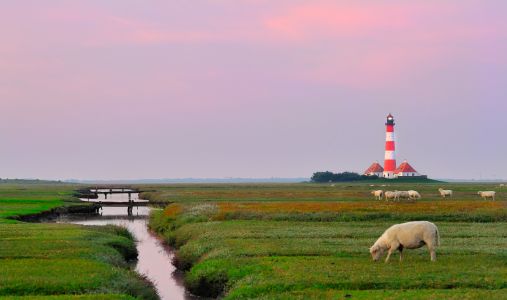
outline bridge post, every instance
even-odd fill
[[[105,198],[106,200],[107,198],[107,192],[104,192]]]

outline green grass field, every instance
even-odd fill
[[[174,264],[187,271],[186,286],[196,294],[215,297],[220,295],[227,299],[339,299],[348,294],[354,299],[505,299],[507,295],[507,214],[505,206],[507,190],[491,183],[388,183],[389,187],[370,186],[373,182],[354,184],[266,184],[145,186],[155,191],[145,195],[151,200],[175,201],[164,210],[152,214],[149,226],[178,249]],[[439,228],[442,246],[437,249],[437,263],[431,263],[427,247],[404,251],[404,262],[398,262],[398,252],[389,263],[373,261],[368,249],[389,226],[406,221],[431,219]],[[418,190],[423,200],[393,202],[375,201],[370,191],[379,188],[385,190]],[[477,194],[478,190],[497,190],[497,201],[485,201]],[[438,187],[454,190],[454,197],[444,199],[438,193]]]
[[[22,180],[0,180],[0,300],[11,299],[157,299],[156,294],[151,286],[128,267],[126,261],[135,258],[137,254],[132,235],[125,229],[114,226],[84,226],[68,224],[42,224],[26,223],[8,219],[5,217],[37,213],[57,207],[80,204],[66,201],[72,200],[75,187],[69,184],[33,181],[23,184]]]
[[[507,189],[493,183],[464,183],[378,181],[363,183],[318,184],[206,184],[150,185],[136,186],[147,192],[141,196],[152,201],[175,202],[164,209],[151,214],[150,227],[177,249],[175,265],[187,272],[186,285],[195,294],[230,299],[341,299],[349,295],[353,299],[505,299],[507,294]],[[0,181],[0,299],[150,299],[156,297],[148,284],[127,268],[126,259],[135,256],[132,239],[125,230],[114,226],[90,227],[67,224],[36,224],[7,219],[12,216],[36,213],[57,207],[75,205],[74,191],[82,186],[60,183],[35,181],[24,184],[18,180]],[[389,226],[411,220],[431,220],[440,230],[442,247],[437,248],[437,263],[431,263],[428,248],[404,251],[404,262],[399,262],[397,253],[389,263],[373,262],[368,249]],[[373,200],[372,189],[393,190],[418,190],[422,200],[393,202]],[[497,201],[485,201],[477,194],[478,190],[497,190]],[[442,198],[438,193],[438,187],[454,190],[454,198]]]
[[[422,197],[422,201],[438,201],[443,199],[438,192],[438,188],[449,189],[453,190],[454,194],[453,200],[459,201],[468,200],[482,200],[476,191],[496,191],[498,200],[507,201],[507,188],[501,187],[496,183],[446,183],[440,182],[420,183],[409,181],[397,181],[382,180],[363,183],[356,183],[316,184],[308,183],[286,184],[249,184],[245,183],[233,184],[183,184],[161,185],[140,185],[140,190],[147,191],[140,196],[151,201],[158,202],[164,201],[179,202],[224,201],[303,201],[308,202],[319,201],[367,201],[375,198],[370,191],[380,189],[384,191],[405,190],[418,190]]]
[[[57,207],[63,206],[78,205],[78,203],[69,202],[69,200],[78,200],[73,195],[75,188],[78,186],[64,183],[39,181],[7,180],[4,179],[0,181],[0,223],[11,223],[16,222],[5,218],[13,216],[38,213],[44,211]]]

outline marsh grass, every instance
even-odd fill
[[[95,295],[61,295],[39,296],[8,296],[0,297],[1,300],[132,300],[137,299],[127,295],[115,294],[97,294]]]
[[[275,185],[211,186],[163,187],[169,191],[158,191],[157,198],[171,192],[167,199],[180,199],[162,211],[154,212],[150,217],[150,226],[178,250],[173,262],[178,268],[187,270],[186,285],[189,290],[197,294],[228,299],[337,299],[349,294],[356,299],[443,299],[474,299],[478,297],[501,299],[507,287],[507,213],[504,201],[484,201],[476,196],[476,189],[498,189],[501,200],[505,192],[494,185],[472,184],[439,184],[430,184],[393,186],[381,189],[400,190],[416,189],[422,194],[423,200],[395,202],[374,201],[370,191],[374,188],[363,184],[350,184],[334,187],[327,185]],[[399,263],[397,252],[389,263],[374,263],[368,249],[390,225],[411,220],[431,220],[439,227],[442,244],[437,250],[437,263],[431,263],[427,247],[404,251],[404,261]],[[455,190],[455,197],[444,199],[437,194],[438,187]]]
[[[402,300],[410,299],[419,300],[429,300],[446,299],[454,300],[497,299],[504,299],[507,290],[490,290],[468,289],[436,290],[429,290],[425,289],[415,290],[409,290],[405,289],[399,290],[340,290],[332,289],[324,290],[312,289],[308,289],[286,292],[274,292],[265,294],[257,299],[266,299],[279,300],[292,299],[296,300],[319,299],[375,299],[379,299],[383,300],[387,299]]]
[[[2,184],[2,180],[0,180],[0,223],[14,223],[18,221],[6,219],[8,217],[38,213],[62,206],[66,206],[81,205],[81,203],[73,202],[68,202],[79,200],[72,195],[74,192],[73,185],[65,184],[46,185],[33,183],[30,184],[22,183],[26,181],[19,180],[19,183],[15,185]],[[9,180],[10,183],[15,180]]]
[[[64,205],[74,205],[60,201],[72,197],[73,190],[66,184],[52,186],[42,185],[0,185],[0,299],[159,299],[152,285],[136,273],[129,270],[126,261],[137,257],[137,250],[134,244],[134,238],[127,228],[115,226],[87,226],[68,224],[42,223],[36,224],[4,219],[8,216],[37,213]]]
[[[139,197],[155,202],[168,201],[172,202],[235,201],[266,201],[271,202],[286,201],[293,202],[302,201],[306,202],[343,201],[351,202],[356,201],[371,201],[375,199],[371,192],[373,190],[381,189],[385,191],[390,190],[418,190],[422,197],[422,201],[435,201],[448,200],[449,198],[442,198],[437,188],[450,189],[454,191],[453,201],[482,201],[481,197],[477,195],[477,191],[493,190],[497,192],[497,201],[507,201],[507,188],[499,187],[499,183],[489,183],[485,182],[475,183],[419,183],[411,181],[398,182],[386,180],[381,182],[355,183],[335,183],[334,187],[330,184],[292,183],[282,184],[277,183],[269,184],[186,184],[144,185],[136,186],[142,190],[155,190],[155,192],[144,192]]]
[[[168,206],[162,214],[153,215],[150,223],[153,228],[168,227],[168,225],[158,225],[158,222],[173,223],[169,227],[173,229],[188,223],[208,221],[253,220],[300,221],[304,222],[371,221],[412,221],[419,220],[465,222],[507,222],[507,210],[503,202],[493,201],[447,201],[419,202],[415,201],[397,202],[370,201],[360,202],[223,202],[199,204],[191,203],[174,203]]]
[[[399,263],[397,253],[389,264],[373,262],[367,250],[391,223],[367,222],[323,223],[309,222],[241,221],[189,223],[176,230],[176,243],[178,247],[178,267],[189,269],[186,286],[193,292],[214,297],[225,291],[226,299],[242,299],[261,298],[266,295],[298,293],[307,290],[318,290],[320,295],[329,290],[373,290],[386,289],[390,290],[405,289],[415,290],[422,289],[507,289],[507,237],[504,223],[481,224],[477,223],[436,223],[441,233],[442,246],[437,249],[437,263],[431,263],[427,247],[405,251],[404,261]]]

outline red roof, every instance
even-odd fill
[[[383,172],[383,169],[381,165],[376,162],[375,161],[364,173],[365,175],[369,174],[373,172]]]
[[[410,172],[417,173],[417,171],[406,162],[406,159],[395,171],[394,174],[398,174],[400,172]]]

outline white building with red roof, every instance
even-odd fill
[[[394,177],[402,177],[421,176],[414,168],[407,163],[406,158],[403,163],[396,169],[394,173]]]
[[[384,171],[381,165],[377,161],[371,165],[364,173],[364,175],[376,175],[380,177],[383,177],[383,171]]]

